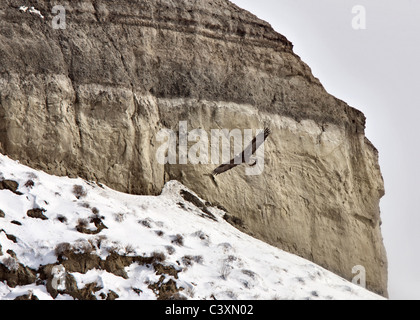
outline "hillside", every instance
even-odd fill
[[[381,298],[308,261],[278,249],[242,233],[224,220],[226,212],[200,199],[191,191],[176,181],[168,182],[160,196],[135,196],[114,191],[104,186],[78,179],[52,176],[29,168],[0,154],[0,299],[30,298],[35,299],[170,299],[377,299]]]

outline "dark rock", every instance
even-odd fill
[[[0,182],[0,190],[8,190],[18,195],[22,195],[22,193],[17,191],[18,187],[19,189],[19,185],[16,181],[10,180],[3,180],[1,181]]]
[[[35,208],[27,211],[27,216],[33,218],[35,218],[43,220],[48,220],[48,216],[47,218],[43,213],[47,211],[44,209]]]

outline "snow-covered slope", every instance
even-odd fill
[[[158,299],[178,298],[197,299],[379,299],[382,298],[359,287],[308,261],[287,253],[242,233],[223,219],[225,212],[196,197],[194,193],[175,181],[168,183],[159,197],[126,195],[93,183],[81,180],[51,176],[24,166],[0,154],[0,299],[30,298],[49,299]]]

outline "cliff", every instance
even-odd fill
[[[31,166],[55,174],[98,181],[118,190],[136,194],[158,195],[167,181],[178,180],[209,202],[225,209],[242,230],[273,245],[306,258],[348,279],[353,278],[352,267],[359,265],[366,267],[368,288],[382,295],[387,295],[387,259],[381,235],[379,201],[385,192],[378,162],[378,152],[364,136],[365,118],[363,114],[327,93],[306,64],[294,53],[292,44],[263,21],[226,0],[198,1],[142,0],[113,2],[96,0],[63,1],[66,11],[66,29],[52,29],[54,1],[27,1],[27,6],[34,6],[44,17],[20,10],[14,1],[6,0],[0,9],[0,152]],[[242,166],[214,179],[208,175],[216,166],[212,164],[160,164],[155,154],[161,145],[157,140],[158,132],[165,128],[180,132],[179,121],[187,121],[189,130],[200,129],[210,132],[214,129],[259,129],[268,126],[273,133],[265,145],[265,166],[262,175],[248,176]]]

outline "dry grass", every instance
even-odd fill
[[[87,192],[83,186],[79,185],[74,185],[72,191],[74,195],[75,195],[77,199],[80,199],[87,196]]]
[[[180,246],[184,246],[184,237],[182,235],[178,234],[174,236],[173,237],[172,243],[177,245]]]
[[[173,255],[176,251],[176,249],[172,246],[167,246],[165,247],[167,251],[167,252],[169,255]]]

